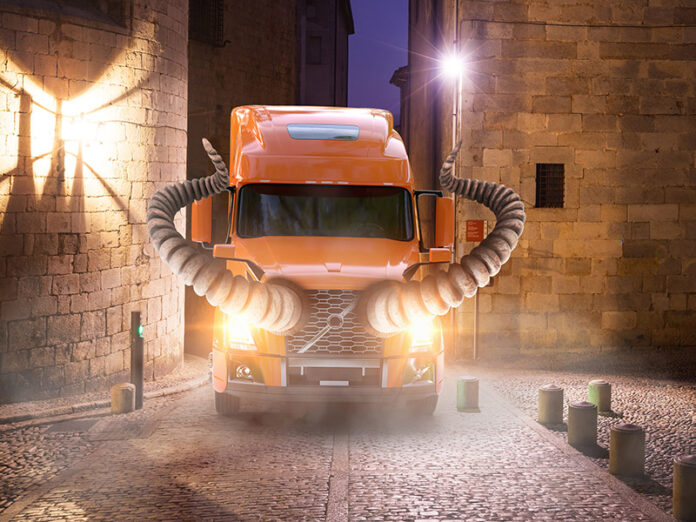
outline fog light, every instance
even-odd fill
[[[244,364],[237,366],[235,373],[235,378],[249,380],[253,380],[252,372],[248,366]]]
[[[433,364],[431,360],[423,358],[409,358],[404,373],[404,384],[411,384],[423,381],[430,382],[434,382],[434,375]]]

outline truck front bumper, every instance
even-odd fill
[[[420,400],[437,395],[435,383],[423,381],[396,388],[385,388],[369,386],[335,386],[331,385],[291,386],[268,386],[263,384],[247,382],[229,381],[225,393],[248,400],[276,402],[341,403],[374,403],[407,402]]]

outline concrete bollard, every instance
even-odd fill
[[[132,412],[135,408],[135,385],[128,383],[120,383],[111,387],[111,411],[116,414]]]
[[[604,380],[598,379],[590,381],[588,388],[588,400],[597,406],[599,413],[606,413],[611,412],[611,384]]]
[[[633,424],[619,424],[612,427],[610,433],[609,464],[609,473],[616,475],[643,475],[645,466],[645,432],[641,427]]]
[[[475,412],[479,411],[479,381],[477,378],[469,376],[458,377],[457,386],[457,407],[458,411],[471,412]]]
[[[569,403],[568,412],[568,420],[567,424],[568,430],[568,444],[575,447],[580,447],[595,446],[597,438],[597,409],[595,405],[589,402],[583,401],[579,401]]]
[[[674,516],[677,520],[693,522],[696,521],[696,454],[694,455],[686,455],[675,458],[674,464],[673,485],[673,510]]]
[[[562,424],[563,420],[563,389],[553,384],[548,384],[539,388],[538,393],[538,423],[545,424],[551,425],[556,424]]]

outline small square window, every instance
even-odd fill
[[[535,207],[540,208],[563,208],[564,204],[564,164],[550,164],[540,163],[536,165],[536,202]]]

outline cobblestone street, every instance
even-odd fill
[[[252,404],[237,419],[216,416],[210,388],[206,386],[179,395],[147,401],[145,410],[116,417],[103,417],[3,431],[0,438],[0,464],[3,474],[0,520],[113,520],[117,519],[322,520],[669,520],[668,516],[585,457],[566,446],[563,439],[541,427],[493,390],[493,377],[482,378],[481,413],[459,413],[455,407],[456,374],[465,370],[453,368],[437,410],[433,418],[421,419],[399,412],[336,407],[325,410],[276,407],[265,411]]]

